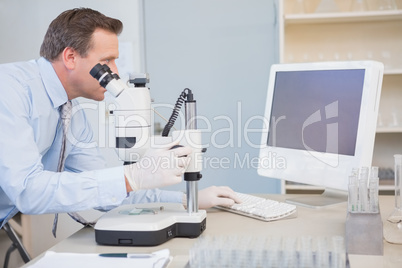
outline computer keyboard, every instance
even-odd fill
[[[291,204],[286,203],[255,196],[247,194],[241,193],[236,193],[237,195],[243,202],[239,204],[235,204],[231,207],[217,206],[216,207],[223,210],[242,215],[265,221],[272,221],[287,217],[291,215],[296,212],[296,206]]]

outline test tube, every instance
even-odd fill
[[[360,169],[359,184],[359,199],[360,211],[363,212],[368,211],[368,180],[369,168],[367,167],[363,167]]]
[[[379,168],[376,166],[372,166],[371,169],[370,177],[373,178],[378,178],[378,176]]]
[[[369,211],[372,213],[378,213],[378,198],[379,184],[378,171],[378,167],[375,167],[375,166],[371,168],[371,172],[369,182]]]
[[[351,212],[355,212],[359,209],[357,208],[358,190],[358,186],[356,180],[356,176],[352,175],[350,176],[349,177],[349,182],[348,191],[349,189],[348,198],[348,211]]]
[[[318,237],[316,242],[317,246],[316,257],[316,267],[329,267],[329,255],[327,239],[326,237]]]
[[[359,180],[365,180],[367,183],[367,181],[369,177],[369,168],[367,167],[361,167],[360,170],[360,175]]]
[[[359,169],[357,168],[352,168],[351,176],[355,176],[357,178],[359,174]]]
[[[341,236],[335,236],[333,237],[332,238],[332,246],[331,263],[331,267],[336,268],[344,268],[346,265],[346,254],[344,238]]]
[[[394,171],[395,181],[395,209],[399,211],[400,213],[402,210],[402,201],[401,197],[402,185],[402,155],[398,154],[396,155],[394,155],[395,167]]]
[[[296,244],[296,238],[290,237],[286,237],[283,241],[282,257],[281,264],[282,267],[297,267],[298,261],[297,257]]]
[[[266,264],[267,267],[280,267],[281,262],[280,261],[280,256],[282,245],[282,238],[278,236],[274,236],[270,238],[267,254],[268,253],[267,259],[268,261]]]
[[[314,267],[313,253],[312,248],[312,242],[313,240],[311,236],[307,236],[305,237],[301,237],[300,241],[300,245],[299,260],[300,266],[298,267],[305,268]]]

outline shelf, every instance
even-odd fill
[[[290,14],[284,15],[285,24],[299,24],[322,23],[333,23],[356,22],[368,22],[387,20],[402,20],[402,10],[397,10],[377,11],[355,12],[347,12],[325,13],[320,13],[298,14]]]
[[[288,184],[286,182],[286,190],[291,190],[296,191],[294,190],[307,191],[324,191],[325,189],[326,188],[310,185],[306,185]],[[382,181],[380,180],[379,190],[386,191],[393,191],[395,187],[392,180],[392,184],[389,184],[387,181],[386,184],[381,184]]]
[[[379,126],[377,127],[373,154],[372,165],[385,168],[385,169],[394,163],[393,155],[402,153],[402,105],[402,15],[402,0],[398,0],[397,4],[401,9],[389,10],[374,10],[376,0],[367,1],[370,10],[362,12],[347,12],[351,2],[334,0],[342,12],[310,13],[320,1],[312,0],[304,9],[305,13],[300,14],[285,12],[299,10],[296,1],[280,0],[279,41],[279,62],[284,63],[303,62],[373,60],[385,63],[384,76],[379,107]],[[284,184],[283,188],[292,191],[309,191],[320,190],[316,187],[294,184]],[[394,190],[393,182],[383,174],[380,178],[380,190],[387,192]]]
[[[379,190],[382,191],[393,191],[395,190],[395,186],[391,185],[393,186],[389,185],[379,185]]]
[[[377,128],[376,133],[380,134],[393,133],[402,133],[402,127],[379,127],[381,128]]]
[[[287,182],[286,183],[286,189],[289,190],[323,190],[321,191],[325,190],[325,188],[317,186],[312,185],[300,184],[294,184]]]
[[[384,75],[401,75],[402,73],[402,68],[397,68],[395,69],[385,69],[384,71]]]

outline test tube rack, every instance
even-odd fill
[[[371,255],[383,255],[383,225],[380,213],[350,213],[350,211],[347,215],[345,230],[346,244],[346,250],[348,254]]]
[[[367,167],[362,167],[359,169],[353,169],[349,181],[348,210],[345,227],[346,248],[347,254],[376,255],[383,255],[383,225],[380,213],[378,197],[378,179],[378,167],[371,167],[371,170]]]
[[[261,236],[255,237],[235,235],[228,236],[220,235],[202,235],[189,251],[189,264],[191,268],[218,267],[297,267],[321,268],[342,268],[347,266],[347,260],[343,236],[319,237],[305,236],[301,237]]]

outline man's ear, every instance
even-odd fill
[[[63,62],[67,69],[71,70],[75,68],[77,57],[77,53],[74,49],[70,47],[66,47],[63,51],[62,54],[62,58]]]

